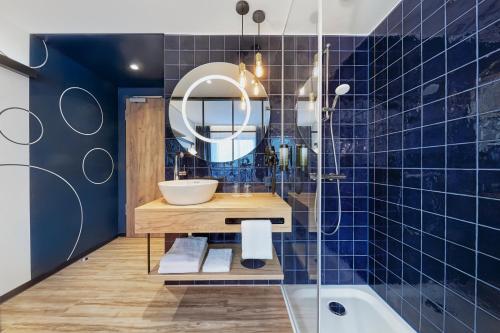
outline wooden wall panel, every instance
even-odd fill
[[[127,236],[131,237],[136,236],[134,229],[134,209],[143,204],[161,196],[157,183],[165,179],[165,119],[164,100],[157,98],[146,98],[146,103],[140,103],[127,100],[126,107],[126,186],[127,189],[126,214],[127,227],[126,232]]]

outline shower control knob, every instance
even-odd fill
[[[331,173],[329,173],[321,176],[323,180],[332,181],[339,180],[343,180],[347,178],[347,176],[339,174]],[[316,181],[317,179],[317,174],[315,173],[310,173],[309,176],[312,181]]]
[[[330,181],[339,180],[343,180],[347,178],[347,176],[339,174],[331,173],[327,173],[329,174],[323,175],[323,179]]]

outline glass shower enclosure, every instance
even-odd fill
[[[292,0],[282,36],[282,132],[282,144],[288,145],[292,150],[292,166],[289,172],[282,175],[282,196],[292,206],[292,233],[283,235],[282,261],[285,278],[282,289],[292,319],[292,323],[296,332],[319,332],[320,325],[319,296],[321,281],[321,261],[319,257],[321,246],[321,216],[322,142],[321,109],[322,83],[322,44],[320,31],[321,21],[319,16],[321,1]]]

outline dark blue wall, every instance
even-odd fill
[[[117,187],[116,164],[117,122],[116,87],[54,48],[48,43],[49,60],[46,65],[39,70],[39,77],[30,81],[30,110],[40,118],[44,126],[44,135],[41,141],[30,147],[30,164],[48,171],[31,168],[30,176],[31,224],[31,245],[32,277],[36,277],[53,269],[87,250],[113,238],[117,233]],[[81,135],[70,128],[64,121],[59,110],[59,97],[65,89],[72,86],[78,86],[86,89],[92,93],[100,103],[103,113],[102,128],[93,135]],[[87,94],[78,90],[70,90],[63,99],[63,112],[68,122],[79,131],[89,133],[96,130],[100,123],[100,111],[94,100]],[[110,158],[103,152],[98,150],[89,154],[85,164],[85,170],[90,180],[97,182],[104,181],[112,171],[112,177],[106,182],[99,185],[93,184],[85,178],[82,168],[83,159],[87,152],[96,147],[104,149],[110,153],[115,165],[113,171]],[[35,37],[31,39],[31,61],[37,62],[44,57],[44,51],[40,49],[40,41]],[[70,255],[79,234],[81,216],[77,196],[80,198],[83,209],[83,226],[80,238],[72,255]],[[39,129],[33,126],[30,134],[33,139],[39,135]]]
[[[500,255],[498,243],[500,236],[500,110],[500,2],[496,0],[475,1],[404,0],[375,30],[370,39],[370,198],[370,285],[417,330],[423,332],[495,332],[500,324]]]

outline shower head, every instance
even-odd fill
[[[323,119],[324,121],[329,120],[331,116],[330,113],[334,111],[338,101],[339,97],[346,94],[350,91],[350,85],[348,84],[340,84],[335,90],[335,96],[331,107],[325,107],[322,111],[326,113],[324,118]]]
[[[350,85],[348,84],[341,84],[335,89],[335,93],[337,96],[346,94],[347,93],[350,91]]]

